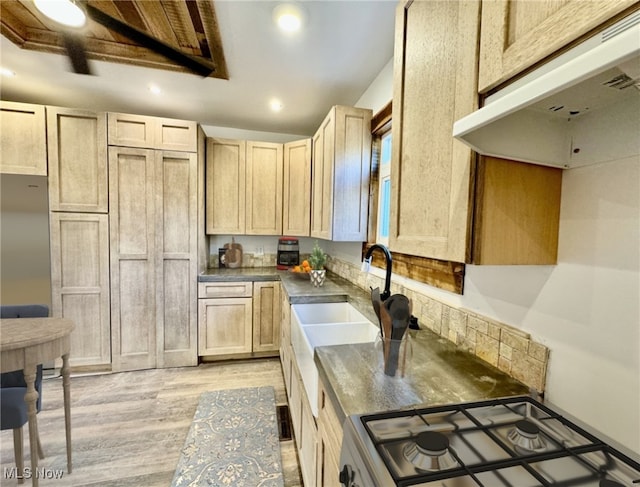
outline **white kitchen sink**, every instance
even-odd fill
[[[378,333],[379,329],[349,303],[335,303],[293,304],[291,316],[291,340],[296,360],[313,414],[317,417],[318,411],[318,375],[314,360],[314,347],[322,346],[374,342]]]
[[[365,316],[357,310],[354,306],[347,302],[338,302],[334,303],[292,304],[292,310],[297,316],[302,325],[317,324],[357,322],[369,322]]]

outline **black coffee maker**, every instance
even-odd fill
[[[294,266],[299,265],[299,242],[297,238],[289,237],[283,237],[279,239],[277,255],[277,269],[286,270]]]

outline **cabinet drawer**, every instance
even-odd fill
[[[198,282],[198,298],[236,297],[251,297],[253,290],[253,282]]]

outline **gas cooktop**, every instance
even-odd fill
[[[344,485],[362,486],[377,485],[448,487],[531,487],[544,486],[625,487],[640,486],[640,465],[637,460],[610,445],[547,406],[529,397],[515,397],[350,417],[345,426],[345,442],[358,446],[343,445],[341,459],[341,480]]]

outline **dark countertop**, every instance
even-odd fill
[[[209,268],[198,276],[198,282],[253,281],[271,281],[280,279],[279,274],[285,271],[280,271],[273,267],[242,267],[240,268]]]
[[[451,342],[424,327],[418,331],[410,331],[412,342],[412,359],[409,372],[405,378],[392,378],[384,375],[373,343],[330,346],[315,348],[315,360],[320,378],[328,387],[328,392],[341,422],[350,415],[405,408],[413,406],[427,406],[525,394],[529,394],[529,388],[473,355],[458,348]],[[274,268],[239,268],[235,269],[212,269],[199,277],[199,281],[268,280],[280,279],[291,304],[317,302],[334,302],[349,301],[372,322],[377,324],[377,318],[371,305],[370,294],[344,279],[329,273],[323,287],[315,288],[310,282]]]

